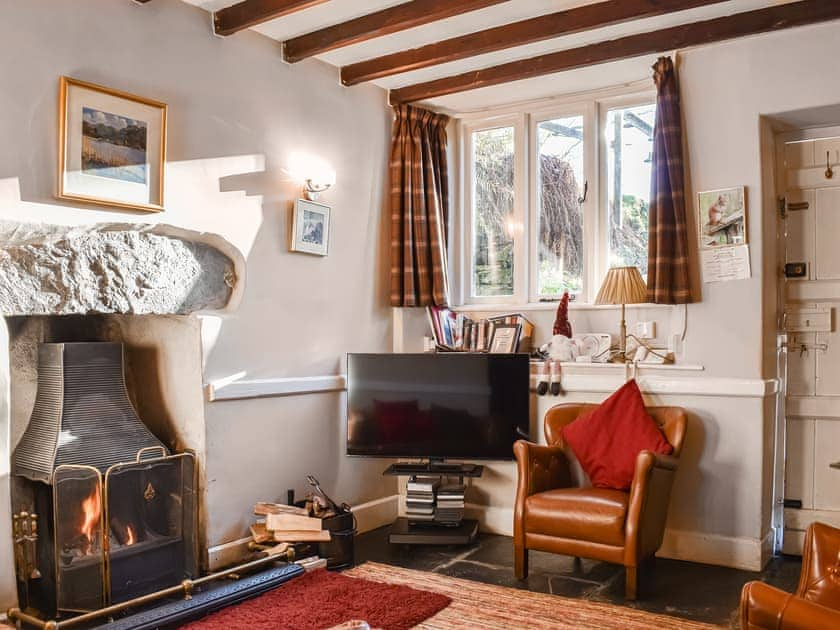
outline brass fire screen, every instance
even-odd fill
[[[135,461],[111,465],[103,474],[96,467],[80,465],[60,465],[54,470],[50,484],[18,476],[14,478],[16,555],[17,574],[21,607],[46,616],[89,611],[137,597],[197,575],[195,457],[189,453],[170,455],[160,446],[139,451]]]

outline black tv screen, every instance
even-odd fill
[[[433,354],[348,354],[347,454],[352,455],[395,457],[493,459],[513,459],[512,446],[515,441],[528,435],[530,421],[529,406],[529,359],[527,354],[482,354],[441,353]]]

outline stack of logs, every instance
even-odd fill
[[[317,496],[307,501],[305,507],[263,502],[258,502],[253,509],[258,521],[250,527],[253,542],[248,546],[254,551],[262,551],[269,555],[290,556],[292,543],[311,542],[330,542],[330,532],[322,529],[322,519],[333,516],[334,512],[327,509]]]

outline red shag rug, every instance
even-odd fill
[[[286,630],[312,630],[329,628],[350,620],[364,620],[373,628],[385,630],[401,630],[413,627],[447,607],[453,601],[448,596],[399,585],[389,584],[348,576],[319,569],[294,579],[282,586],[248,601],[224,609],[182,627],[189,630],[275,630],[279,628]]]

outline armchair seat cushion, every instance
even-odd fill
[[[601,488],[566,488],[550,490],[529,496],[525,502],[525,526],[526,532],[617,546],[625,545],[625,524],[628,505],[629,494],[623,491]]]

